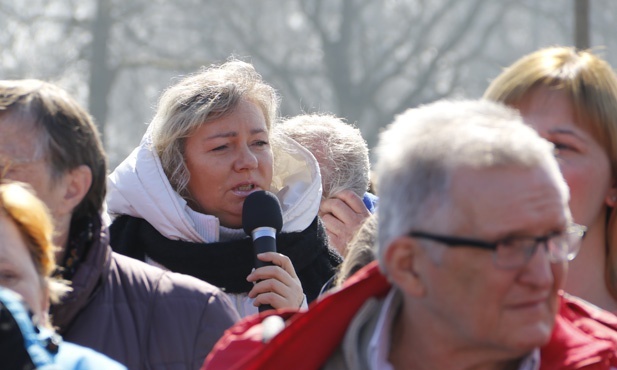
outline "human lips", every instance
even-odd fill
[[[260,190],[261,188],[257,185],[255,183],[249,182],[242,182],[232,187],[232,192],[236,195],[241,197],[245,197],[256,191]]]

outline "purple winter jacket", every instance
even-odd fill
[[[137,260],[114,253],[109,246],[107,229],[104,229],[75,273],[71,286],[73,290],[60,303],[51,307],[51,320],[65,340],[92,348],[124,364],[130,369],[198,369],[215,343],[222,335],[239,317],[231,302],[224,293],[214,286],[190,276],[165,271]]]

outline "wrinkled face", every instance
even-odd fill
[[[567,267],[566,263],[549,263],[544,247],[539,247],[526,266],[516,269],[505,270],[494,267],[492,251],[469,247],[450,248],[439,244],[427,246],[445,249],[439,261],[425,261],[426,279],[426,296],[422,301],[425,308],[436,321],[436,331],[441,330],[455,347],[472,348],[483,348],[503,354],[504,358],[523,355],[538,346],[545,344],[550,338],[558,307],[558,291],[562,288]],[[568,222],[569,211],[565,200],[552,179],[541,169],[527,170],[511,167],[497,169],[477,170],[466,169],[455,172],[453,180],[453,202],[456,206],[462,223],[453,229],[448,225],[441,225],[441,230],[448,230],[446,234],[494,242],[503,238],[521,236],[541,236],[564,230]]]
[[[251,193],[258,190],[269,190],[272,181],[273,165],[273,156],[269,140],[269,134],[264,115],[255,103],[242,100],[233,112],[219,119],[204,124],[199,128],[185,141],[185,161],[190,174],[188,189],[194,202],[191,206],[197,211],[216,216],[223,227],[242,228],[242,208],[245,198]]]
[[[46,311],[47,306],[46,297],[41,279],[36,270],[35,266],[23,237],[15,224],[7,215],[0,213],[0,285],[4,287],[12,290],[20,294],[33,313],[39,317]]]
[[[605,224],[606,200],[613,185],[609,158],[606,152],[596,141],[586,128],[587,122],[577,122],[570,99],[564,92],[540,87],[533,90],[516,106],[520,111],[525,121],[533,127],[544,138],[554,143],[558,151],[558,157],[561,170],[564,177],[569,186],[571,195],[570,206],[575,222],[587,226],[591,230],[596,225]]]
[[[51,171],[48,164],[45,160],[37,139],[37,133],[29,122],[21,122],[24,118],[8,115],[0,115],[0,169],[6,179],[24,182],[30,184],[40,199],[46,204],[54,217],[58,216],[56,211],[63,197],[62,189],[52,181]]]

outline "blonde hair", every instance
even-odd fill
[[[522,100],[532,89],[542,86],[565,92],[570,97],[578,124],[589,123],[587,128],[594,138],[605,150],[610,160],[613,174],[617,173],[617,77],[609,64],[591,52],[578,50],[572,47],[549,47],[534,52],[523,57],[504,70],[499,76],[492,81],[484,94],[485,99],[500,102],[513,107]]]
[[[609,159],[613,178],[617,173],[617,76],[609,64],[590,51],[583,51],[570,47],[549,47],[534,52],[523,57],[507,68],[491,83],[484,94],[484,98],[512,106],[516,106],[532,89],[542,86],[561,91],[567,94],[571,100],[577,124],[586,126],[582,129],[588,130],[605,151]],[[607,230],[607,260],[605,268],[607,285],[613,296],[617,299],[617,246],[610,246],[611,233],[610,226]]]
[[[264,82],[261,76],[251,64],[232,58],[225,63],[204,68],[200,72],[186,77],[167,89],[160,98],[156,114],[151,123],[152,144],[161,161],[162,167],[174,190],[185,198],[189,198],[187,187],[190,177],[184,158],[185,141],[202,125],[232,113],[243,99],[258,106],[262,110],[269,132],[277,117],[280,98],[274,88]]]
[[[40,277],[43,288],[48,290],[52,302],[57,302],[64,294],[70,290],[66,282],[53,277],[56,268],[55,255],[56,247],[53,243],[54,226],[48,210],[44,203],[35,196],[30,186],[24,183],[0,181],[0,211],[14,222],[25,241],[36,270]]]
[[[376,214],[371,214],[363,223],[360,229],[355,235],[348,245],[347,253],[341,265],[337,274],[336,280],[334,285],[338,287],[343,285],[345,281],[359,270],[371,262],[376,259],[377,228],[378,224]]]

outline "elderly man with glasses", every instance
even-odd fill
[[[281,314],[287,321],[286,326],[252,360],[252,364],[286,366],[293,362],[299,347],[310,353],[299,368],[352,369],[610,369],[617,366],[615,331],[595,319],[603,315],[614,321],[606,312],[564,296],[562,289],[569,261],[576,256],[587,228],[573,223],[568,204],[569,192],[553,153],[554,147],[524,123],[516,111],[488,101],[442,101],[404,112],[382,133],[377,149],[378,161],[376,169],[380,186],[380,206],[378,210],[378,262],[367,266],[349,279],[342,289],[325,297],[306,312],[290,316]],[[209,364],[220,363],[242,345],[241,341],[226,341],[224,336],[210,355]],[[315,328],[329,328],[320,338]]]

